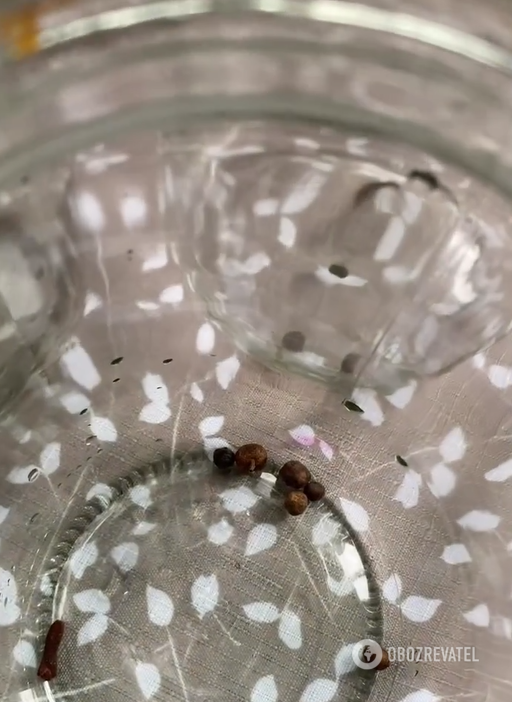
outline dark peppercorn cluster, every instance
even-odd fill
[[[284,507],[290,515],[297,516],[305,512],[310,502],[320,501],[325,495],[325,487],[317,481],[313,480],[310,470],[300,461],[290,460],[281,467],[278,476],[278,483],[285,488]],[[242,475],[260,476],[267,464],[269,454],[261,444],[251,443],[242,446],[235,452],[227,447],[218,448],[213,453],[213,464],[222,472],[229,472],[233,468]]]

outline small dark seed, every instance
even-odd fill
[[[375,670],[377,671],[381,671],[386,669],[390,666],[390,662],[388,652],[384,649],[382,649],[382,658],[378,665],[376,666]]]
[[[111,361],[111,365],[114,366],[120,364],[123,360],[124,357],[121,356],[116,358]]]
[[[260,472],[263,470],[267,462],[268,457],[266,449],[258,444],[253,443],[247,444],[239,448],[235,455],[235,459],[236,465],[240,473],[248,474]]]
[[[348,374],[353,375],[361,358],[359,354],[353,353],[348,353],[343,359],[341,365],[341,371]]]
[[[85,408],[84,409],[80,411],[80,415],[83,416],[88,410],[89,409]]]
[[[116,378],[111,382],[116,383],[120,381],[120,378]]]
[[[432,173],[427,171],[417,170],[413,170],[409,173],[408,178],[410,180],[420,180],[424,182],[427,186],[433,190],[440,189],[440,184],[438,178]]]
[[[364,411],[361,407],[351,400],[344,400],[343,405],[350,411],[358,413],[364,413]]]
[[[408,463],[402,456],[398,455],[395,456],[396,460],[400,465],[404,467],[408,467]]]
[[[303,351],[305,344],[305,337],[303,333],[299,331],[288,331],[282,338],[282,347],[286,350],[297,353]]]
[[[173,360],[173,358],[167,358],[163,360],[164,365],[165,364],[168,364],[172,362]]]
[[[32,481],[36,480],[39,475],[39,470],[37,469],[32,469],[28,475],[28,481],[30,482],[34,482]]]
[[[213,456],[213,462],[219,469],[223,471],[231,469],[235,462],[235,455],[233,451],[227,447],[223,447],[215,449]]]
[[[332,264],[328,269],[331,274],[341,279],[346,278],[349,274],[348,268],[342,264]]]
[[[283,465],[279,472],[279,477],[285,485],[299,491],[307,486],[311,479],[311,474],[305,465],[298,461],[292,460]]]
[[[304,491],[305,495],[308,497],[309,501],[314,502],[321,500],[325,495],[325,487],[320,483],[316,481],[311,481],[305,486]]]
[[[305,512],[308,506],[309,502],[307,496],[302,492],[294,491],[287,494],[284,501],[284,506],[286,510],[290,515],[297,516]]]

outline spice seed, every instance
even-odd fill
[[[279,477],[286,486],[299,490],[304,489],[311,479],[311,474],[307,467],[299,461],[292,460],[283,465],[279,472]]]
[[[384,649],[382,649],[382,658],[378,665],[376,666],[375,670],[380,671],[387,669],[390,665],[390,662],[388,652]]]
[[[236,465],[240,473],[247,474],[261,472],[264,468],[267,462],[268,457],[266,449],[261,445],[254,443],[250,443],[239,448],[235,455]]]
[[[309,501],[306,495],[302,492],[297,491],[293,491],[287,494],[284,501],[284,506],[286,510],[290,515],[294,516],[298,516],[306,511]]]
[[[316,481],[311,481],[304,487],[304,492],[307,497],[311,502],[315,502],[321,500],[325,495],[326,490],[324,486],[320,483]]]
[[[438,178],[432,173],[427,171],[419,170],[413,170],[409,173],[408,178],[410,180],[420,180],[433,190],[440,189],[440,184]]]
[[[282,338],[281,344],[284,349],[293,352],[298,353],[303,351],[305,344],[305,336],[302,332],[298,331],[290,331],[286,332]]]
[[[227,447],[222,447],[216,449],[213,454],[213,462],[217,468],[223,471],[227,471],[232,468],[235,462],[235,455],[233,451]]]
[[[350,411],[358,413],[364,413],[364,411],[361,407],[351,400],[344,400],[343,403],[346,408]]]
[[[111,365],[114,366],[119,364],[123,361],[123,357],[121,356],[116,358],[111,361]]]
[[[332,264],[328,269],[329,273],[341,279],[346,278],[349,274],[348,268],[342,264]]]
[[[359,354],[353,353],[348,353],[343,359],[341,365],[341,372],[346,373],[351,375],[355,373],[358,364],[361,358]]]
[[[408,467],[408,463],[402,456],[398,455],[395,456],[396,460],[400,465],[404,467]]]

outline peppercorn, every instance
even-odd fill
[[[287,494],[284,501],[284,506],[286,510],[290,515],[297,516],[305,512],[308,506],[309,502],[308,498],[303,492],[297,491],[293,491]]]
[[[283,465],[279,472],[279,476],[286,486],[299,490],[303,489],[311,481],[311,474],[304,464],[298,461],[292,460]]]
[[[375,670],[380,671],[387,669],[390,665],[390,662],[388,652],[384,649],[382,649],[382,658],[378,665],[376,666]]]
[[[305,337],[303,333],[299,331],[290,331],[285,333],[281,340],[282,347],[286,350],[297,353],[303,351],[305,344]]]
[[[266,449],[261,445],[254,443],[250,443],[239,448],[235,455],[235,459],[236,465],[240,473],[247,474],[251,474],[261,472],[264,468],[267,462],[268,455]]]
[[[309,501],[314,502],[321,500],[325,495],[325,487],[320,483],[316,481],[311,481],[305,486],[304,491],[305,495],[308,497]]]
[[[235,455],[233,451],[227,447],[222,447],[216,449],[213,454],[213,461],[214,465],[222,471],[229,471],[235,463]]]

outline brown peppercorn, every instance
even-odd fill
[[[285,485],[294,489],[299,490],[303,489],[311,481],[311,474],[304,464],[298,461],[292,460],[283,465],[279,472],[279,476]]]
[[[233,451],[227,447],[222,447],[215,449],[213,455],[213,461],[214,465],[222,471],[229,471],[235,462],[235,455]]]
[[[286,510],[290,515],[297,516],[305,512],[308,506],[309,501],[306,495],[302,492],[297,491],[293,491],[287,494],[284,501],[284,506]]]
[[[304,491],[305,495],[308,497],[309,501],[314,502],[321,500],[325,495],[325,487],[320,483],[316,481],[311,481],[305,486]]]
[[[281,340],[282,347],[286,350],[297,353],[303,351],[306,342],[305,336],[302,332],[298,331],[290,331],[285,333]]]
[[[388,652],[384,649],[382,649],[382,658],[378,665],[376,666],[375,670],[380,671],[387,669],[390,665],[390,662]]]
[[[267,462],[268,455],[266,449],[261,445],[254,443],[250,443],[239,448],[235,455],[235,460],[236,466],[240,473],[249,474],[260,472],[263,470]]]

